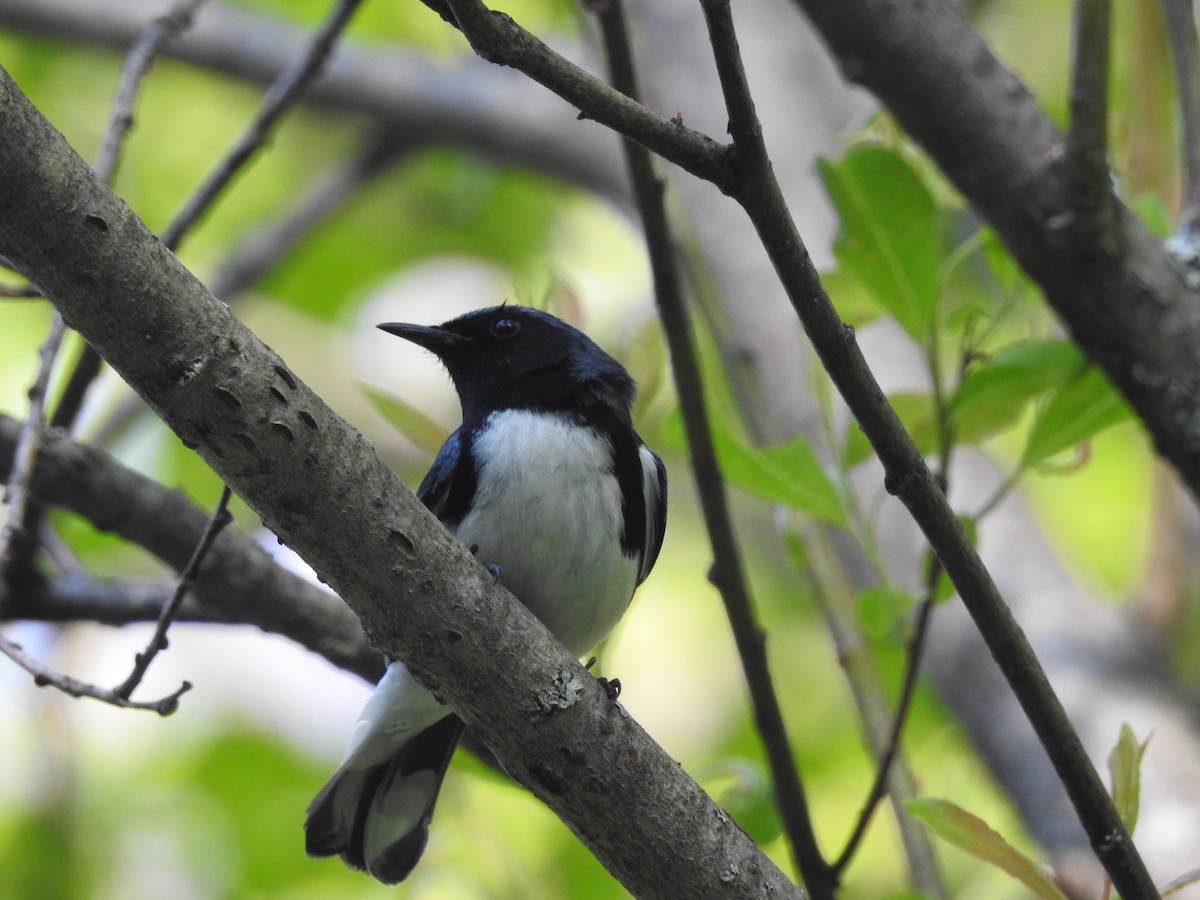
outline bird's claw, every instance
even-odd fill
[[[616,703],[620,696],[621,692],[621,684],[620,680],[615,678],[609,679],[602,677],[598,677],[597,681],[604,690],[608,698],[611,703]]]

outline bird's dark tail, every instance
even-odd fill
[[[340,855],[349,866],[366,872],[383,883],[394,884],[407,877],[423,853],[434,806],[446,769],[465,727],[461,719],[452,713],[416,734],[388,760],[367,768],[342,767],[311,802],[305,825],[307,853],[311,856]]]

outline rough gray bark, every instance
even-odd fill
[[[65,317],[186,443],[197,451],[242,498],[345,599],[379,648],[408,662],[416,675],[455,708],[517,779],[555,811],[617,878],[639,897],[797,896],[797,889],[606,693],[527,610],[496,582],[408,491],[363,437],[341,420],[184,268],[103,184],[0,69],[0,252],[44,292]]]

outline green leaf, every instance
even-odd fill
[[[958,430],[964,439],[979,440],[1012,426],[1029,403],[1038,396],[1067,382],[1085,371],[1087,363],[1073,343],[1065,340],[1021,340],[1005,346],[982,363],[971,368],[951,399],[951,410]]]
[[[880,585],[865,589],[859,594],[855,603],[855,613],[858,624],[863,633],[872,638],[881,638],[896,634],[896,626],[902,622],[903,618],[914,605],[914,600],[907,592],[900,588],[886,585]]]
[[[845,526],[846,516],[837,490],[805,438],[799,437],[786,443],[764,448],[752,447],[718,419],[710,418],[711,435],[722,475],[729,484],[752,495],[802,511],[831,524]],[[668,417],[664,427],[664,438],[675,447],[686,448],[681,413],[675,408]]]
[[[1032,427],[1021,462],[1021,468],[1030,467],[1087,440],[1107,428],[1133,418],[1129,407],[1098,369],[1089,368],[1080,376],[1063,385],[1040,411]]]
[[[1108,758],[1108,766],[1112,780],[1112,795],[1115,806],[1130,835],[1134,832],[1138,819],[1140,796],[1140,765],[1150,738],[1139,744],[1128,724],[1122,724],[1118,741]]]
[[[1030,281],[993,229],[984,227],[979,231],[980,251],[988,271],[1003,295],[1013,295],[1032,288]]]
[[[853,149],[837,162],[820,161],[817,168],[826,190],[839,215],[841,227],[833,248],[838,264],[858,278],[873,294],[876,301],[885,309],[918,341],[923,341],[933,326],[939,290],[942,249],[941,220],[932,195],[913,169],[898,154],[880,147],[865,146]]]
[[[400,398],[385,391],[360,381],[359,386],[375,409],[419,449],[431,456],[436,455],[448,434],[446,427],[430,418],[423,413]]]
[[[876,301],[874,295],[856,274],[844,268],[840,268],[820,274],[821,283],[843,322],[857,329],[881,317],[886,311],[884,307]]]
[[[904,804],[907,811],[933,833],[978,859],[997,867],[1018,880],[1042,900],[1066,900],[1065,896],[1036,863],[1014,848],[982,820],[953,803],[936,798],[925,797],[909,800]]]

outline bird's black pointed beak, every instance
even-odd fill
[[[377,326],[381,330],[412,342],[428,350],[441,357],[466,343],[468,338],[439,326],[423,326],[404,323],[385,323]]]

